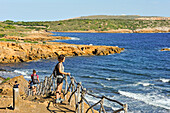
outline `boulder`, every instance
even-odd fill
[[[24,79],[25,78],[21,75],[22,76],[18,76],[13,78],[9,80],[4,83],[0,84],[0,95],[5,95],[12,96],[13,94],[13,87],[15,83],[15,81],[17,81],[20,87],[19,86],[19,91],[20,95],[24,95],[25,93],[25,88],[29,87],[28,86],[28,81]]]

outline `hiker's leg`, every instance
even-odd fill
[[[56,97],[56,99],[60,98],[61,91],[63,83],[59,83],[61,84],[57,84]]]
[[[61,94],[62,86],[63,86],[63,82],[60,84],[58,89],[60,94]]]
[[[59,83],[57,83],[56,95],[56,99],[58,99],[60,96],[59,87]]]
[[[35,86],[32,87],[33,95],[35,95]]]

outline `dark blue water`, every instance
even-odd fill
[[[127,103],[129,107],[128,111],[134,113],[138,113],[142,112],[146,113],[166,113],[170,112],[170,52],[168,51],[161,52],[159,50],[166,47],[170,48],[170,34],[168,33],[139,34],[134,34],[94,33],[62,33],[56,32],[54,36],[67,36],[72,37],[72,40],[59,40],[57,41],[75,44],[86,44],[116,46],[125,48],[125,51],[119,54],[104,56],[78,57],[68,57],[64,63],[66,72],[70,72],[75,77],[77,81],[82,82],[83,86],[87,88],[87,90],[92,92],[97,95],[104,95],[110,98],[118,100],[123,103]],[[32,69],[36,69],[41,77],[48,76],[50,75],[57,61],[56,59],[51,59],[47,60],[41,60],[33,62],[22,63],[16,64],[0,64],[1,68],[5,69],[12,72],[0,72],[1,75],[6,76],[15,76],[18,74],[23,74],[25,78],[30,79],[30,74],[32,73]],[[112,103],[105,100],[105,105],[107,108],[109,110],[120,107]],[[93,98],[88,96],[87,97],[88,99],[94,101],[92,102],[98,101]]]

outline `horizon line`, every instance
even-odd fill
[[[103,14],[99,15],[101,14],[97,15],[98,14],[94,15],[96,14],[93,15],[81,16],[69,18],[64,19],[60,19],[52,20],[53,19],[49,20],[14,20],[10,19],[0,20],[0,22],[7,21],[5,20],[10,20],[16,22],[20,21],[29,22],[38,22],[36,21],[40,22],[51,21],[58,21],[67,20],[79,18],[83,17],[94,16],[133,16],[146,17],[157,17],[166,18],[170,18],[170,17],[164,16],[148,16],[133,14],[135,15],[129,14],[121,14],[107,15],[101,15]]]

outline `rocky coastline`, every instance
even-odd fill
[[[54,31],[57,32],[70,32],[85,33],[169,33],[170,32],[170,28],[168,27],[158,27],[156,28],[150,28],[138,29],[134,30],[126,29],[120,29],[116,30],[112,29],[114,30],[102,31],[97,31],[93,30],[85,31]]]
[[[62,43],[50,42],[46,42],[46,44],[37,43],[37,44],[28,43],[24,43],[6,42],[0,42],[0,63],[10,63],[25,62],[42,59],[57,58],[58,55],[63,54],[66,56],[84,56],[103,55],[107,55],[117,53],[119,53],[125,49],[123,48],[116,47],[110,46],[101,46],[83,45],[79,45]]]
[[[43,59],[56,58],[59,56],[57,55],[63,54],[66,56],[84,56],[103,55],[107,55],[117,53],[119,53],[125,49],[123,48],[116,47],[110,46],[104,46],[86,45],[82,45],[70,44],[58,42],[50,42],[48,41],[54,40],[63,39],[61,40],[71,39],[70,37],[56,36],[52,36],[51,37],[52,33],[43,31],[38,31],[40,32],[34,31],[30,31],[32,32],[27,32],[24,34],[28,34],[24,37],[14,36],[7,36],[3,37],[3,39],[8,40],[14,40],[12,41],[0,41],[0,63],[10,63],[27,62],[35,60]]]

